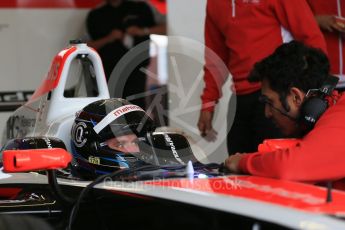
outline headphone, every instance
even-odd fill
[[[259,98],[259,101],[270,105],[271,108],[277,111],[281,114],[298,123],[302,126],[302,130],[306,133],[310,131],[321,116],[328,108],[328,104],[327,97],[331,95],[337,84],[340,78],[333,76],[328,76],[325,81],[319,89],[310,89],[307,93],[305,99],[302,104],[300,110],[300,115],[296,118],[289,115],[287,111],[284,111],[274,106],[269,102],[268,102],[264,95]]]
[[[305,132],[309,132],[313,128],[315,124],[321,116],[328,108],[328,104],[327,97],[332,95],[332,93],[336,86],[340,78],[333,76],[328,76],[325,81],[319,89],[311,89],[307,91],[306,98],[301,106],[299,119],[298,119],[302,127]]]

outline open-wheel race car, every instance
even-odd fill
[[[104,166],[105,156],[97,157],[89,155],[83,158],[76,153],[76,146],[83,146],[87,140],[81,134],[90,132],[81,124],[76,124],[76,119],[89,105],[104,100],[109,102],[109,93],[100,58],[95,50],[80,42],[73,42],[70,46],[57,54],[54,58],[48,74],[28,102],[16,110],[8,119],[2,142],[1,162],[3,166],[0,176],[0,227],[2,217],[24,218],[27,214],[48,222],[52,229],[114,229],[118,228],[171,229],[193,227],[200,229],[345,229],[345,193],[341,191],[313,185],[245,175],[227,174],[222,165],[207,163],[203,154],[190,139],[181,133],[151,128],[139,133],[136,142],[137,150],[117,157],[113,170],[101,173],[94,177],[83,177],[73,171],[73,167],[85,164],[97,165],[89,170],[99,170],[96,166]],[[132,114],[140,112],[144,117],[145,112],[128,104],[120,104],[121,114],[113,110],[98,121],[96,116],[90,121],[96,134],[102,133],[102,129],[121,118],[128,118]],[[128,156],[141,164],[129,164]],[[276,146],[266,142],[269,148],[281,148],[280,144]],[[95,149],[102,147],[101,143]]]

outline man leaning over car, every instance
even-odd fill
[[[328,96],[324,98],[327,107],[311,130],[307,130],[303,121],[304,117],[302,113],[309,109],[319,109],[317,103],[306,109],[305,103],[312,97],[312,92],[322,91],[318,90],[332,77],[329,73],[329,62],[325,54],[320,50],[306,46],[301,43],[293,41],[278,47],[274,53],[256,64],[250,76],[250,82],[262,82],[262,96],[261,101],[265,103],[265,116],[273,120],[277,127],[288,137],[294,137],[301,138],[298,144],[292,147],[268,152],[244,153],[238,153],[225,159],[225,166],[232,172],[301,182],[316,183],[331,181],[335,181],[334,188],[345,189],[345,184],[340,179],[345,178],[345,124],[344,120],[345,112],[345,97],[334,91]]]

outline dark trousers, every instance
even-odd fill
[[[145,110],[146,108],[145,97],[146,99],[146,79],[147,77],[145,73],[139,69],[135,69],[130,75],[126,81],[123,91],[123,98],[127,99],[128,100],[133,104],[140,106],[141,108]]]
[[[229,102],[227,122],[228,131],[227,140],[228,154],[231,155],[237,153],[247,153],[256,152],[258,146],[264,139],[277,138],[283,137],[281,133],[273,124],[270,120],[265,117],[264,112],[264,104],[259,102],[258,99],[261,94],[260,90],[253,93],[245,95],[232,95]]]

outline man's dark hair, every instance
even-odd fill
[[[300,42],[292,41],[292,42],[283,44],[276,49],[274,53],[257,63],[255,65],[249,77],[249,82],[260,82],[266,79],[272,89],[278,93],[281,102],[286,111],[289,111],[290,109],[286,102],[286,97],[293,86],[307,93],[309,89],[319,89],[325,80],[329,76],[330,66],[327,56],[319,49],[309,47]]]

